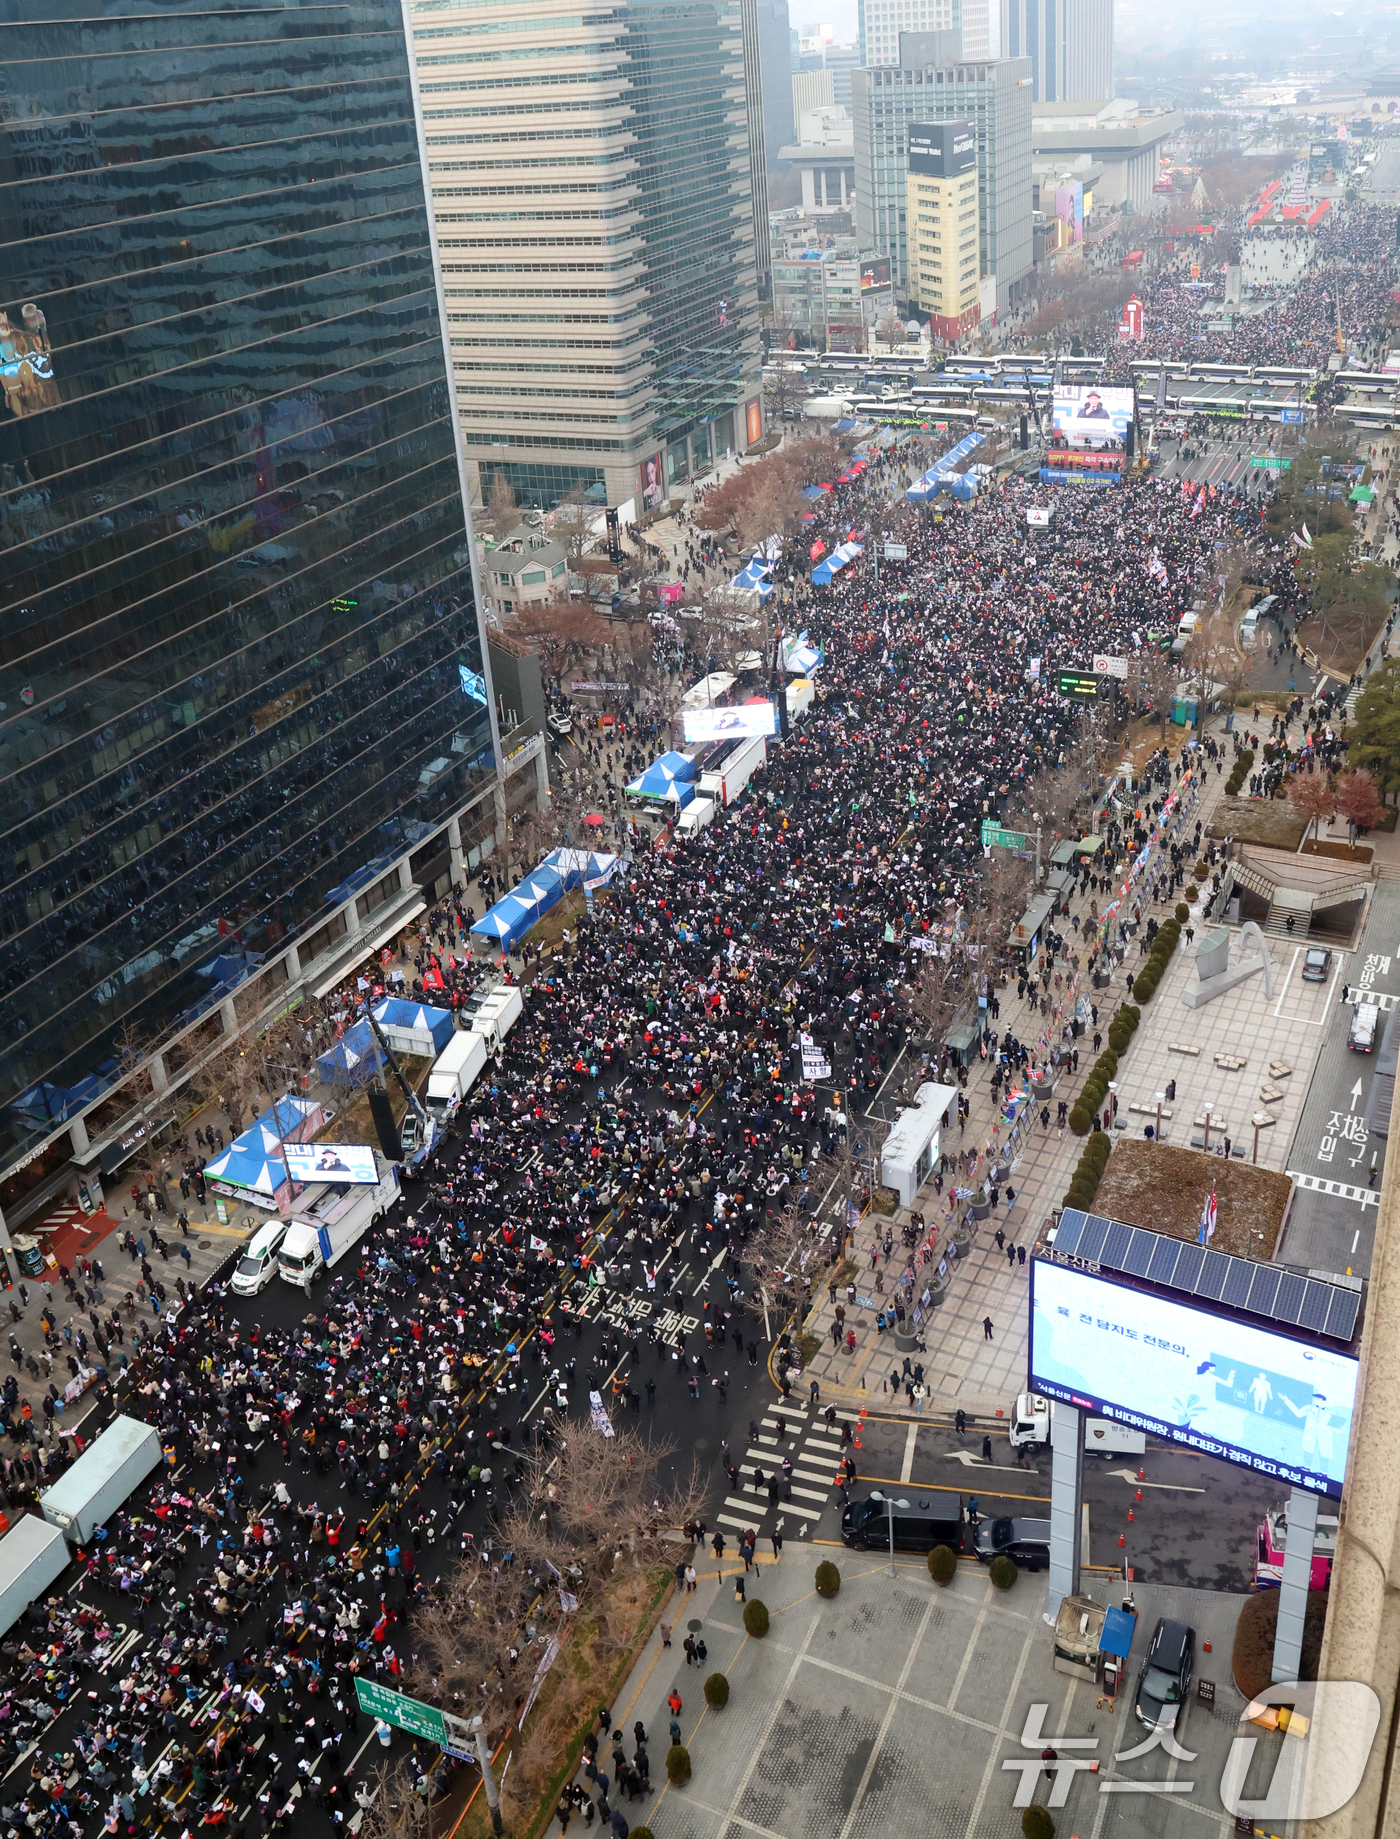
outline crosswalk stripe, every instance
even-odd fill
[[[846,1446],[842,1445],[839,1441],[830,1441],[809,1436],[804,1442],[802,1447],[806,1450],[818,1454],[824,1455],[828,1454],[839,1455]]]
[[[825,1503],[829,1496],[830,1489],[820,1492],[794,1485],[792,1489],[793,1494],[802,1498]]]
[[[794,1466],[793,1473],[794,1479],[819,1482],[829,1488],[831,1486],[830,1471],[826,1470],[818,1471]]]
[[[811,1520],[820,1520],[822,1511],[800,1506],[791,1501],[783,1501],[778,1504],[778,1513],[783,1514],[796,1514],[803,1518]]]
[[[759,1522],[751,1520],[741,1520],[729,1515],[721,1513],[716,1516],[717,1523],[742,1531],[753,1530],[758,1531]]]

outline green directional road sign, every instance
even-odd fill
[[[1026,833],[1004,829],[995,823],[984,820],[981,829],[981,838],[983,847],[1004,847],[1020,851],[1026,847],[1027,840]]]
[[[1276,456],[1253,456],[1250,461],[1250,467],[1269,470],[1291,470],[1292,462],[1291,458]]]
[[[358,1701],[361,1710],[413,1735],[434,1743],[443,1748],[460,1749],[460,1742],[449,1735],[445,1713],[424,1702],[357,1676],[355,1682]]]

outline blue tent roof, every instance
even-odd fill
[[[252,1190],[270,1199],[288,1178],[281,1155],[281,1141],[300,1141],[306,1115],[313,1108],[297,1100],[283,1099],[261,1116],[249,1129],[233,1140],[225,1151],[206,1166],[205,1174],[211,1181]]]
[[[800,496],[810,501],[814,501],[824,496],[819,486],[815,485],[811,485],[801,491]]]
[[[626,790],[632,796],[665,800],[678,795],[681,803],[687,803],[693,794],[696,769],[694,760],[677,752],[668,752],[649,765],[640,777],[627,785]],[[679,794],[673,790],[680,787]]]
[[[350,1027],[335,1045],[317,1058],[317,1067],[323,1081],[333,1086],[343,1087],[363,1084],[375,1075],[383,1063],[383,1057],[368,1022],[362,1019]]]
[[[434,1053],[442,1051],[453,1034],[454,1024],[451,1011],[396,998],[387,998],[374,1008],[373,1015],[383,1028],[393,1028],[431,1038]]]

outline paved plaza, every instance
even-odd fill
[[[653,1732],[653,1754],[665,1755],[666,1694],[673,1685],[682,1697],[681,1730],[692,1759],[692,1780],[626,1812],[664,1839],[884,1839],[887,1834],[935,1834],[945,1839],[1019,1839],[1021,1769],[1005,1763],[1038,1758],[1047,1744],[1100,1770],[1078,1769],[1053,1814],[1059,1833],[1087,1839],[1192,1839],[1233,1831],[1218,1797],[1221,1773],[1244,1703],[1228,1677],[1231,1641],[1243,1597],[1155,1586],[1136,1586],[1137,1623],[1126,1686],[1115,1710],[1101,1706],[1095,1685],[1054,1672],[1044,1578],[1024,1573],[1010,1592],[996,1591],[980,1566],[965,1562],[946,1590],[933,1585],[922,1562],[901,1556],[894,1580],[872,1555],[789,1546],[780,1562],[748,1575],[747,1593],[766,1602],[772,1627],[761,1641],[746,1637],[729,1576],[717,1585],[711,1563],[694,1594],[675,1600],[676,1646],[664,1651],[655,1636],[613,1708],[614,1725],[628,1731],[637,1717]],[[1124,1762],[1116,1757],[1144,1740],[1129,1699],[1158,1615],[1177,1615],[1197,1630],[1198,1676],[1215,1684],[1214,1708],[1191,1701],[1180,1734],[1194,1761],[1174,1760],[1158,1747]],[[726,1673],[732,1694],[722,1711],[706,1708],[701,1674],[680,1655],[680,1634],[692,1620],[702,1625],[710,1669]],[[844,1577],[838,1597],[824,1601],[812,1588],[815,1563],[833,1557]],[[1124,1587],[1099,1574],[1085,1587],[1099,1602],[1122,1602]],[[1053,1794],[1041,1772],[1029,1797],[1047,1804]]]

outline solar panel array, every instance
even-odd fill
[[[1350,1344],[1354,1337],[1361,1293],[1271,1265],[1259,1263],[1075,1209],[1063,1211],[1054,1243],[1055,1253],[1139,1278],[1181,1294]]]

